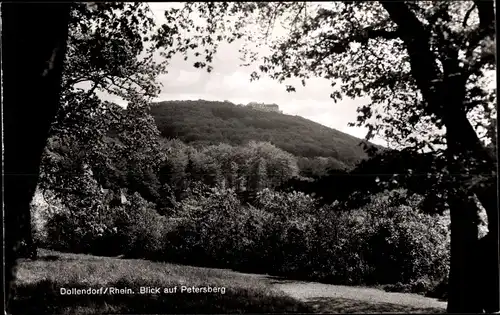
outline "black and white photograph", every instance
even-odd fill
[[[252,314],[477,313],[500,314],[500,267],[497,114],[496,2],[492,0],[452,1],[383,1],[165,2],[1,2],[2,127],[2,177],[5,314]]]

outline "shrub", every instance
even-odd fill
[[[372,196],[372,202],[361,208],[349,211],[340,211],[336,205],[318,208],[314,199],[302,193],[287,193],[264,190],[257,194],[255,206],[242,206],[233,190],[215,188],[208,191],[200,191],[183,201],[185,220],[180,229],[168,234],[166,242],[170,248],[169,258],[179,254],[185,262],[201,261],[219,267],[227,267],[346,284],[390,284],[407,287],[413,292],[426,292],[434,287],[448,272],[449,234],[445,217],[425,214],[418,211],[419,198],[401,198],[404,192],[393,192]]]
[[[395,204],[392,197],[396,192],[386,194],[380,194],[373,197],[371,202],[362,208],[342,213],[337,213],[331,220],[325,219],[319,219],[317,228],[320,233],[325,233],[322,239],[319,234],[317,248],[324,248],[327,257],[322,257],[320,265],[331,265],[323,276],[333,278],[338,282],[353,284],[398,284],[411,284],[415,287],[425,287],[441,278],[448,273],[449,251],[449,235],[447,227],[442,217],[429,215],[419,212],[417,206],[421,200],[408,198],[407,205]]]
[[[182,201],[180,214],[184,215],[177,219],[180,224],[173,230],[166,234],[165,260],[196,264],[200,261],[205,265],[220,267],[227,267],[266,272],[268,269],[264,268],[269,252],[268,224],[273,221],[273,215],[267,212],[248,205],[242,206],[234,190],[219,188],[198,190]]]
[[[128,198],[129,202],[124,206],[120,216],[117,216],[114,222],[117,232],[118,244],[122,245],[122,252],[126,257],[140,258],[157,259],[164,247],[164,239],[163,234],[166,227],[166,219],[162,216],[158,214],[154,208],[154,204],[148,202],[137,193]]]
[[[107,239],[114,233],[113,226],[105,224],[110,220],[105,216],[110,214],[105,211],[100,213],[95,209],[88,209],[88,211],[71,212],[67,210],[56,213],[47,220],[47,243],[48,247],[56,250],[76,252],[77,253],[87,253],[102,254],[103,248],[107,248],[102,242],[102,240]],[[114,248],[108,248],[107,253],[111,255],[116,254],[116,252],[108,252]]]
[[[258,209],[260,216],[266,218],[261,222],[264,233],[257,242],[260,246],[257,250],[261,256],[260,260],[268,266],[267,271],[272,273],[297,277],[305,277],[312,272],[313,252],[311,251],[316,236],[314,229],[315,222],[317,218],[317,204],[315,199],[301,192],[277,192],[265,189],[258,193],[255,204]],[[250,213],[256,213],[257,209],[252,209]]]
[[[273,244],[270,243],[268,238],[269,232],[268,223],[273,221],[273,215],[267,212],[252,206],[246,206],[241,208],[236,219],[240,222],[240,229],[239,231],[240,239],[236,246],[234,254],[235,259],[233,260],[236,268],[241,268],[245,270],[264,273],[269,271],[269,256]]]
[[[311,270],[311,261],[315,258],[310,250],[314,241],[314,218],[310,217],[307,217],[303,219],[287,220],[277,227],[282,228],[276,231],[281,237],[275,249],[273,254],[282,253],[282,260],[279,268],[277,271],[281,274],[290,275],[296,277],[303,277],[308,275]]]
[[[300,217],[315,214],[317,207],[317,203],[314,198],[302,192],[278,192],[267,189],[265,189],[257,193],[256,203],[256,207],[279,216],[290,217]]]
[[[237,264],[238,252],[244,251],[245,247],[252,237],[244,234],[248,231],[246,224],[245,214],[234,190],[230,189],[213,188],[208,190],[199,190],[181,202],[181,212],[185,220],[181,227],[176,231],[169,233],[167,240],[171,255],[175,251],[186,259],[188,257],[193,257],[194,252],[198,254],[197,259],[205,259],[207,263],[223,266],[229,266]]]
[[[435,282],[430,290],[426,292],[426,296],[436,298],[443,300],[447,300],[448,294],[448,275],[445,275],[443,278]]]
[[[181,203],[183,215],[165,236],[165,259],[188,263],[258,272],[344,284],[389,284],[388,289],[423,293],[433,289],[448,274],[449,233],[445,217],[421,213],[418,209],[420,198],[400,197],[405,192],[393,192],[372,196],[372,202],[361,208],[349,211],[342,211],[335,205],[318,208],[314,199],[304,194],[275,192],[266,189],[258,193],[255,206],[241,205],[234,191],[230,189],[213,188],[209,190],[199,190]]]
[[[73,237],[77,227],[71,226],[73,225],[69,215],[67,212],[60,212],[52,215],[51,217],[47,218],[46,229],[47,229],[46,234],[47,234],[46,241],[48,247],[55,250],[65,251],[75,249],[75,252],[80,252],[73,243]]]
[[[128,198],[129,202],[123,205],[112,205],[104,202],[97,208],[89,208],[76,211],[63,211],[56,213],[47,220],[47,236],[49,247],[53,249],[65,251],[87,253],[110,256],[124,254],[130,257],[153,258],[163,249],[163,229],[165,225],[165,219],[154,210],[154,205],[144,200],[139,194],[136,193]]]
[[[48,246],[47,224],[48,220],[52,217],[57,213],[63,211],[64,208],[54,197],[52,192],[47,190],[43,191],[37,188],[31,204],[31,220],[33,235],[33,237],[38,246]]]

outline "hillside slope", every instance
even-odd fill
[[[341,165],[352,166],[361,159],[367,156],[360,144],[362,140],[342,132],[335,130],[301,117],[272,112],[265,112],[239,106],[229,102],[222,102],[198,100],[199,101],[169,101],[154,103],[151,107],[151,112],[163,136],[169,138],[178,138],[187,143],[194,145],[200,145],[224,143],[235,145],[241,145],[251,140],[262,141],[269,141],[278,147],[299,157],[330,157],[338,160]]]

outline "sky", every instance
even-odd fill
[[[256,69],[254,64],[249,67],[240,67],[241,62],[239,50],[241,43],[222,44],[212,63],[214,70],[210,73],[193,67],[193,61],[184,61],[181,56],[174,56],[168,67],[168,74],[163,75],[158,78],[163,85],[162,91],[156,101],[177,100],[196,100],[200,99],[222,101],[226,100],[236,104],[246,104],[253,102],[276,103],[285,114],[301,116],[321,124],[344,132],[363,139],[366,133],[366,128],[348,127],[348,123],[356,120],[357,115],[356,110],[358,106],[366,104],[368,100],[364,99],[350,100],[349,98],[335,104],[330,97],[332,89],[328,80],[317,78],[313,78],[308,81],[305,87],[299,84],[293,93],[286,92],[285,85],[271,79],[263,77],[256,81],[250,83],[250,73]],[[173,3],[150,2],[149,5],[153,13],[158,26],[165,21],[164,12]],[[386,143],[377,139],[378,144]]]

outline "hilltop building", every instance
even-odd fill
[[[249,107],[253,109],[258,110],[269,112],[275,112],[282,113],[282,111],[280,110],[278,105],[273,103],[274,104],[269,104],[253,102],[251,102],[247,104],[247,107]]]

